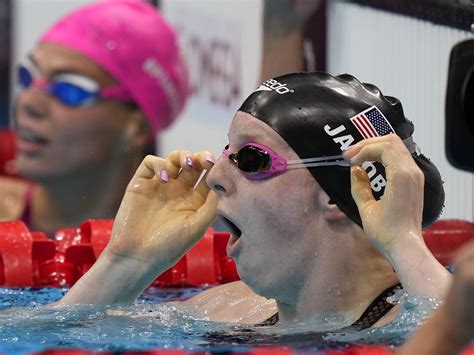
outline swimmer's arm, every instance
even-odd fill
[[[321,4],[321,0],[265,0],[263,11],[263,32],[262,55],[260,81],[261,82],[282,74],[304,71],[304,29],[305,25]]]
[[[30,185],[19,179],[4,177],[0,176],[0,196],[3,196],[0,199],[0,221],[10,221],[19,219],[24,211],[25,207],[25,196]]]
[[[148,285],[150,285],[156,277],[156,273],[160,274],[166,270],[168,265],[164,265],[160,268],[155,268],[152,273],[149,266],[138,260],[122,257],[108,253],[105,249],[100,257],[89,271],[79,279],[64,297],[56,303],[57,305],[74,304],[126,304],[133,303],[140,295]]]
[[[214,159],[211,152],[193,153],[185,151],[174,151],[165,159],[154,156],[147,156],[140,165],[128,186],[115,220],[110,241],[94,265],[71,289],[58,304],[90,303],[97,304],[130,303],[134,301],[155,278],[179,261],[188,250],[199,241],[216,216],[217,197],[204,182],[195,186],[204,169],[211,170]]]
[[[391,264],[398,276],[402,285],[407,292],[413,294],[420,294],[441,299],[445,298],[452,280],[452,275],[440,264],[427,247],[420,232],[406,232],[404,236],[399,236],[389,245],[384,248],[383,253],[386,258]]]
[[[374,247],[392,264],[405,290],[410,293],[443,299],[451,282],[451,277],[448,271],[440,264],[427,248],[423,240],[421,227],[422,223],[424,175],[418,167],[406,147],[398,136],[392,134],[365,140],[358,143],[344,153],[345,159],[351,160],[351,181],[352,195],[358,207],[363,224],[365,234]],[[387,181],[383,198],[375,201],[367,174],[361,166],[365,161],[377,161],[382,163],[386,168]]]

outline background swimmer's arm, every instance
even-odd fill
[[[456,259],[456,271],[454,277],[453,284],[449,292],[445,303],[416,331],[412,337],[397,353],[400,355],[428,355],[435,354],[440,355],[457,354],[461,352],[462,348],[474,339],[474,243],[472,243],[463,248]]]
[[[24,181],[16,178],[4,177],[0,176],[0,221],[10,221],[20,219],[26,206],[25,205],[25,196],[31,183],[27,183]]]
[[[408,150],[398,136],[392,134],[362,141],[344,153],[344,157],[350,160],[352,165],[351,172],[352,195],[358,207],[362,220],[365,234],[369,240],[390,262],[394,268],[405,290],[410,293],[421,294],[440,299],[444,298],[451,281],[451,275],[434,257],[423,242],[421,226],[422,222],[424,177]],[[379,161],[385,166],[387,181],[383,198],[378,201],[374,200],[369,179],[366,172],[359,166],[365,161]]]
[[[110,241],[94,265],[71,289],[58,304],[95,303],[132,303],[157,276],[176,263],[203,235],[216,216],[217,197],[204,182],[193,188],[197,179],[203,170],[212,168],[214,158],[210,152],[191,153],[186,151],[175,151],[165,159],[149,155],[144,159],[128,186],[115,220]]]
[[[263,14],[263,33],[262,56],[260,83],[279,75],[302,71],[304,70],[304,57],[303,53],[304,29],[305,25],[308,20],[315,12],[321,3],[321,0],[265,0]]]

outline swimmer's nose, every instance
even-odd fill
[[[214,166],[210,171],[206,179],[206,182],[210,188],[214,191],[220,196],[226,195],[228,192],[228,188],[226,188],[226,178],[224,173],[223,166],[222,158],[217,160]]]
[[[214,185],[210,187],[216,192],[221,192],[225,193],[226,191],[224,187],[222,185],[218,184],[214,184]]]
[[[15,99],[14,105],[15,109],[15,115],[17,116],[24,117],[37,120],[45,118],[47,116],[48,98],[44,93],[36,88],[29,88],[20,92]]]
[[[20,110],[29,117],[31,118],[40,119],[44,117],[45,116],[44,112],[33,105],[28,103],[25,103],[20,105]]]
[[[214,171],[214,167],[209,174],[206,180],[206,182],[210,188],[214,191],[219,195],[223,195],[227,193],[227,191],[223,185],[219,183],[212,173]]]

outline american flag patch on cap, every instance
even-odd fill
[[[376,106],[372,106],[364,111],[349,119],[365,139],[371,138],[379,136],[383,136],[395,132],[391,125],[383,114]]]

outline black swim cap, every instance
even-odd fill
[[[394,131],[406,144],[419,168],[423,171],[425,179],[424,194],[423,227],[433,223],[440,215],[444,202],[443,182],[437,169],[431,161],[418,151],[412,139],[414,128],[413,123],[404,116],[402,105],[397,98],[382,95],[378,88],[370,84],[362,83],[352,76],[347,74],[336,76],[321,72],[290,74],[271,79],[264,83],[244,101],[239,110],[250,114],[273,128],[293,149],[301,159],[322,156],[340,155],[343,149],[367,137],[387,134]],[[309,168],[310,172],[334,203],[354,222],[362,226],[360,215],[351,194],[350,171],[347,167],[332,166],[326,167]],[[373,195],[378,199],[383,195],[385,183],[385,169],[381,163],[366,163],[364,167],[370,177]]]

